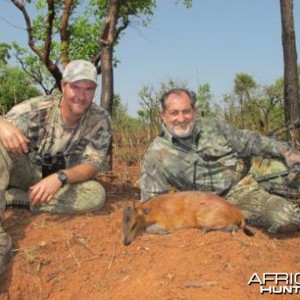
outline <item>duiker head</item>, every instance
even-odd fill
[[[144,227],[145,222],[144,217],[144,215],[148,214],[149,210],[146,208],[142,208],[128,207],[124,209],[123,214],[123,223],[122,221],[123,229],[123,242],[125,246],[130,245],[130,244],[136,237]]]

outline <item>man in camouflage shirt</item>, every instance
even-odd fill
[[[298,205],[282,197],[268,192],[263,185],[259,184],[255,179],[257,175],[263,175],[267,172],[281,171],[296,167],[300,162],[300,153],[286,144],[250,131],[237,129],[224,122],[213,119],[197,118],[195,105],[196,101],[195,94],[185,89],[173,89],[163,95],[161,101],[162,109],[160,114],[162,121],[162,132],[152,143],[146,153],[141,173],[140,183],[142,202],[157,194],[167,193],[172,189],[180,191],[194,190],[211,191],[223,196],[229,201],[241,209],[249,224],[261,226],[273,233],[292,231],[298,231],[300,222],[300,210]]]
[[[61,85],[63,94],[59,96],[46,96],[30,99],[15,106],[5,115],[0,118],[0,221],[3,219],[6,201],[27,200],[33,212],[47,212],[72,214],[98,210],[105,206],[105,192],[100,183],[94,180],[96,173],[104,166],[111,137],[111,125],[109,113],[98,105],[92,103],[97,85],[97,72],[95,66],[89,62],[82,60],[75,60],[67,65],[64,71]],[[46,152],[53,157],[59,152],[63,152],[65,159],[65,167],[47,176],[42,179],[42,158]],[[0,274],[4,272],[9,258],[9,253],[12,246],[11,238],[4,230],[0,222]]]

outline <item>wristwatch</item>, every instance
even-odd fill
[[[67,178],[68,180],[66,173],[61,170],[57,172],[58,179],[60,180],[62,184],[61,187],[63,187],[67,182]]]

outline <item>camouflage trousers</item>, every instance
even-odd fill
[[[29,156],[30,155],[17,156],[8,154],[0,141],[0,216],[5,209],[6,202],[14,200],[21,201],[29,201],[28,190],[30,186],[38,182],[42,178],[41,167],[33,163]],[[105,191],[101,184],[93,179],[82,183],[66,185],[62,188],[59,191],[48,204],[36,205],[29,204],[31,212],[44,212],[59,213],[76,214],[99,210],[105,205],[106,198]]]
[[[266,173],[273,173],[284,170],[285,166],[276,161],[271,162],[264,159],[259,166],[257,163],[253,163],[249,174],[241,180],[238,184],[234,186],[226,196],[227,200],[239,208],[244,214],[247,220],[250,225],[265,227],[270,233],[277,233],[298,231],[300,227],[300,204],[298,204],[275,194],[270,194],[263,185],[257,183],[254,176],[261,175],[265,175]],[[284,178],[273,179],[273,185],[277,179],[281,185],[284,181]]]

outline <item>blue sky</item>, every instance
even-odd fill
[[[146,28],[139,27],[135,24],[130,25],[116,49],[116,55],[121,62],[115,70],[115,92],[120,95],[123,103],[127,105],[129,114],[135,116],[138,109],[140,109],[138,93],[144,85],[150,85],[157,89],[161,83],[172,79],[179,83],[184,83],[189,88],[195,90],[200,83],[209,83],[216,102],[220,102],[223,95],[232,91],[235,74],[242,72],[252,75],[259,84],[270,84],[283,75],[283,56],[281,38],[281,25],[279,0],[195,0],[192,8],[188,10],[181,4],[175,5],[175,0],[158,0],[157,8],[151,24]],[[24,23],[20,23],[20,14],[9,1],[1,0],[0,23],[0,41],[9,41],[16,40],[25,43],[24,32],[19,27],[24,27]],[[294,0],[294,16],[298,56],[299,58],[300,32],[300,0]],[[10,25],[3,19],[9,20]]]

